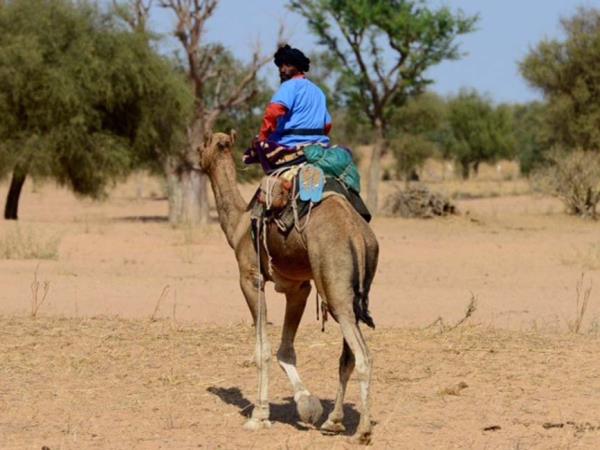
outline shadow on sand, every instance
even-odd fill
[[[115,217],[113,220],[117,222],[126,222],[155,223],[164,223],[168,222],[168,216],[161,216],[155,215],[153,216],[135,216]]]
[[[169,220],[168,216],[156,215],[140,215],[136,216],[122,216],[111,218],[115,222],[120,222],[143,223],[167,223]],[[211,214],[209,218],[209,224],[218,223],[218,218]]]
[[[217,396],[225,403],[236,407],[240,409],[239,413],[245,417],[250,417],[252,412],[253,406],[252,402],[243,395],[239,388],[235,387],[224,388],[222,387],[212,386],[206,389],[210,393]],[[290,425],[299,430],[308,430],[309,428],[300,423],[296,410],[296,405],[292,397],[286,397],[283,404],[274,403],[270,403],[270,420],[274,422],[278,422]],[[355,433],[359,420],[359,414],[353,404],[344,404],[344,424],[346,428],[345,435],[351,435]],[[333,409],[334,403],[332,400],[320,400],[324,410],[323,416],[316,425],[318,427],[322,424]]]

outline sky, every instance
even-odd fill
[[[528,86],[519,74],[518,63],[541,39],[561,38],[560,18],[574,14],[578,6],[600,7],[600,0],[430,0],[429,5],[446,5],[455,10],[460,9],[469,15],[479,14],[480,18],[476,31],[459,39],[460,46],[463,56],[460,60],[444,62],[429,70],[428,74],[434,81],[432,90],[443,95],[455,94],[462,88],[472,88],[489,95],[495,102],[525,102],[541,98],[539,93]],[[285,37],[292,46],[300,48],[307,53],[318,49],[315,38],[307,31],[303,18],[287,10],[285,0],[221,0],[218,8],[207,24],[206,41],[221,41],[240,59],[248,60],[258,41],[264,51],[273,52],[280,23],[285,25]],[[151,27],[160,32],[167,32],[172,29],[173,17],[166,10],[155,10],[151,20]],[[177,43],[166,39],[162,45],[163,51],[172,51],[177,48]]]

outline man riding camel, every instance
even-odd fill
[[[279,69],[281,84],[266,109],[259,134],[245,154],[243,159],[246,164],[260,162],[267,173],[279,168],[303,162],[302,154],[298,152],[298,148],[310,144],[320,144],[328,147],[330,141],[328,136],[332,125],[332,120],[327,108],[326,96],[320,88],[304,76],[310,69],[310,60],[299,50],[284,44],[274,55],[274,63]]]
[[[371,216],[360,197],[360,176],[352,158],[352,153],[348,148],[330,145],[329,133],[332,126],[332,119],[327,107],[326,97],[321,89],[305,77],[305,73],[309,71],[311,61],[299,50],[284,44],[274,55],[274,63],[279,69],[281,84],[266,108],[259,135],[254,139],[250,148],[246,150],[243,160],[246,164],[260,163],[266,174],[274,176],[264,178],[256,195],[271,208],[273,198],[296,198],[293,194],[288,197],[289,191],[297,189],[300,201],[317,205],[323,197],[325,191],[334,191],[346,198],[368,222]],[[281,176],[285,180],[279,184],[274,180]],[[278,207],[288,203],[284,200]]]

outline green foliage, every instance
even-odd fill
[[[140,33],[130,33],[120,28],[111,17],[102,15],[93,7],[85,3],[66,0],[12,0],[0,9],[0,136],[4,174],[18,164],[35,177],[52,177],[82,195],[101,196],[107,184],[127,174],[132,168],[143,163],[155,164],[161,153],[172,151],[178,146],[191,105],[190,96],[183,79],[175,74],[172,67],[151,48],[147,37]]]
[[[545,115],[546,107],[544,103],[538,102],[531,102],[531,103],[515,105],[512,108],[516,154],[519,161],[521,173],[528,176],[531,172],[545,163],[546,159],[545,155],[549,146],[548,141],[549,130],[547,129],[545,121]]]
[[[444,144],[445,156],[450,156],[461,166],[463,178],[468,178],[471,167],[476,171],[480,162],[494,162],[501,158],[513,158],[515,150],[515,140],[513,132],[513,124],[511,108],[505,105],[494,106],[490,99],[482,96],[474,91],[463,91],[448,101],[448,128],[443,138]]]
[[[460,56],[455,40],[457,36],[473,31],[477,17],[467,17],[462,12],[454,13],[446,7],[433,10],[422,0],[290,0],[290,8],[305,17],[311,30],[328,49],[330,57],[335,61],[339,74],[337,85],[339,91],[343,93],[348,104],[355,104],[370,120],[373,125],[380,121],[385,122],[391,111],[391,105],[403,105],[410,96],[421,92],[425,86],[431,82],[425,75],[429,67],[447,59],[454,59]]]
[[[563,19],[561,23],[565,36],[565,40],[544,40],[537,45],[520,64],[521,73],[533,87],[537,88],[545,95],[548,105],[544,120],[549,131],[549,144],[556,144],[566,148],[578,147],[600,152],[600,63],[600,10],[591,8],[580,8],[573,17]]]
[[[390,119],[390,147],[395,157],[397,175],[407,180],[411,177],[418,168],[422,167],[427,159],[440,153],[439,144],[440,136],[443,132],[447,113],[444,99],[433,93],[425,93],[411,99],[402,107],[395,108]]]

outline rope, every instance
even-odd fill
[[[297,187],[297,181],[293,183],[292,190],[292,208],[294,216],[294,226],[296,230],[300,233],[305,229],[309,222],[311,213],[313,206],[312,200],[309,204],[309,208],[303,225],[300,224],[300,219],[298,213],[297,204],[297,200],[299,197],[299,193],[296,193]]]
[[[267,223],[268,219],[264,216],[262,219],[262,238],[265,251],[267,258],[267,267],[269,275],[273,275],[272,258],[269,251],[267,243],[267,235],[266,231],[267,227]]]
[[[262,224],[260,221],[257,221],[257,234],[258,234],[256,242],[257,260],[257,274],[258,298],[257,321],[256,326],[258,330],[258,323],[261,319],[262,309],[261,292],[264,285],[264,280],[262,274],[261,268],[260,245],[260,241],[259,237],[261,232]]]

